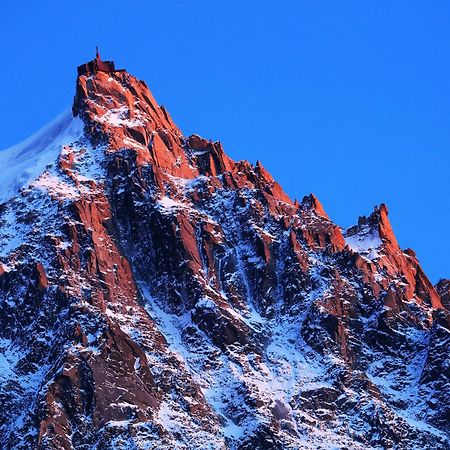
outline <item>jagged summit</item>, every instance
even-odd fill
[[[302,203],[301,201],[300,207],[307,208],[311,209],[312,210],[318,215],[326,219],[330,219],[328,215],[325,211],[321,203],[317,197],[313,194],[311,193],[303,198]]]
[[[95,74],[99,72],[111,73],[124,71],[124,69],[116,69],[114,61],[104,61],[101,59],[99,51],[97,46],[96,51],[96,55],[95,59],[79,66],[78,65],[77,71],[79,76],[84,75],[90,76]]]
[[[443,400],[450,397],[448,354],[450,341],[447,281],[432,287],[412,250],[400,250],[383,204],[346,231],[334,224],[313,193],[293,203],[260,162],[232,161],[219,143],[194,135],[186,137],[142,81],[112,65],[102,66],[99,55],[77,75],[74,103],[70,112],[20,147],[0,154],[0,167],[9,175],[0,180],[2,203],[0,207],[0,419],[0,448],[5,449],[76,450],[137,449],[268,450],[333,448],[370,449],[450,448],[450,408]]]

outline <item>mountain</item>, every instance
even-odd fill
[[[308,194],[300,203],[289,198],[260,162],[234,161],[225,154],[221,143],[182,134],[164,107],[158,105],[144,82],[97,58],[79,68],[73,108],[26,142],[0,153],[0,443],[1,449],[234,449],[450,449],[450,343],[449,280],[433,287],[411,249],[401,250],[389,222],[387,206],[381,205],[346,231],[331,221],[317,197]]]

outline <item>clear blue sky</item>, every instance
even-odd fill
[[[161,2],[139,1],[4,1],[0,2],[0,34],[3,64],[1,72],[0,148],[8,147],[35,131],[72,103],[77,65],[92,58],[97,44],[104,58],[113,58],[118,66],[147,81],[157,100],[168,108],[176,122],[186,134],[195,133],[223,142],[228,153],[235,159],[261,160],[292,197],[300,198],[310,192],[316,193],[335,222],[345,227],[356,222],[358,215],[370,213],[375,204],[386,202],[401,246],[414,248],[432,281],[450,276],[450,4],[447,0],[368,1],[173,1]]]

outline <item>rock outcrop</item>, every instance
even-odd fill
[[[443,307],[444,307],[448,310],[450,310],[450,280],[446,279],[441,279],[435,287],[438,294],[440,295]]]

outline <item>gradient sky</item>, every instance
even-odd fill
[[[1,71],[0,148],[5,148],[25,138],[72,104],[77,65],[93,58],[97,43],[104,59],[115,59],[116,65],[145,80],[159,102],[167,107],[175,121],[186,134],[197,133],[207,138],[222,141],[228,154],[235,159],[260,160],[294,199],[314,191],[334,221],[344,227],[352,225],[359,215],[370,213],[374,205],[385,201],[401,247],[413,247],[433,282],[450,275],[450,4],[447,0],[419,1],[242,1],[173,1],[168,2],[136,1],[2,1],[0,5],[0,38],[3,67]]]

